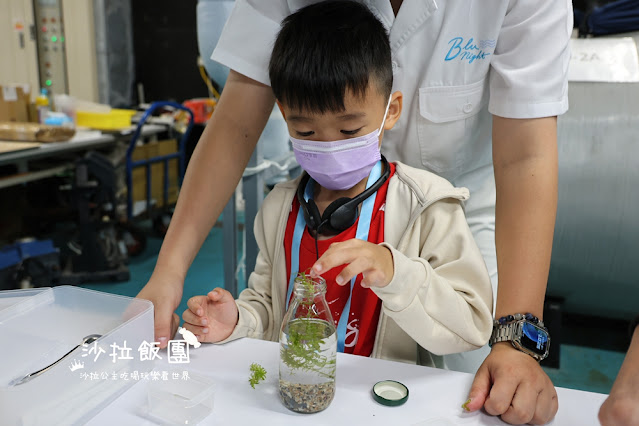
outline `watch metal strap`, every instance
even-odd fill
[[[491,345],[495,343],[506,341],[511,341],[514,339],[515,327],[517,326],[517,322],[513,322],[507,324],[495,326],[493,329],[490,340]]]

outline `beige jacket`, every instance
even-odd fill
[[[372,357],[431,365],[435,362],[418,345],[430,353],[439,355],[476,349],[486,344],[492,329],[492,294],[491,283],[484,262],[467,224],[461,203],[469,197],[467,188],[455,188],[447,181],[429,172],[396,163],[396,171],[389,183],[385,208],[384,245],[391,250],[394,264],[394,277],[386,287],[372,289],[383,302]],[[287,273],[283,240],[287,221],[298,183],[300,178],[277,185],[265,199],[255,221],[254,228],[259,251],[254,272],[250,275],[247,289],[242,292],[236,302],[239,310],[239,321],[228,341],[243,337],[249,337],[277,341],[286,307]]]

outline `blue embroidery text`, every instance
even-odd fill
[[[449,41],[450,48],[445,58],[445,61],[450,61],[458,58],[462,61],[467,61],[470,65],[476,60],[485,60],[491,53],[483,51],[484,44],[487,47],[494,47],[494,42],[486,44],[483,40],[480,43],[481,48],[475,43],[473,38],[471,38],[464,44],[464,37],[455,37]]]

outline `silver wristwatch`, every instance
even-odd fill
[[[495,322],[489,342],[491,346],[496,343],[508,341],[517,349],[531,356],[538,361],[545,359],[548,355],[550,344],[550,336],[547,330],[543,325],[543,322],[534,322],[518,314],[513,321],[506,323]]]

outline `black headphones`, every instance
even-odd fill
[[[390,167],[388,162],[384,156],[381,156],[382,163],[384,168],[382,175],[375,183],[358,195],[353,198],[343,197],[334,201],[327,207],[321,216],[319,210],[313,199],[305,200],[304,195],[305,189],[308,183],[310,176],[305,172],[297,188],[297,197],[304,216],[305,221],[308,227],[319,234],[328,235],[335,235],[347,229],[355,223],[359,215],[358,206],[361,203],[373,194],[383,185],[390,175]]]

